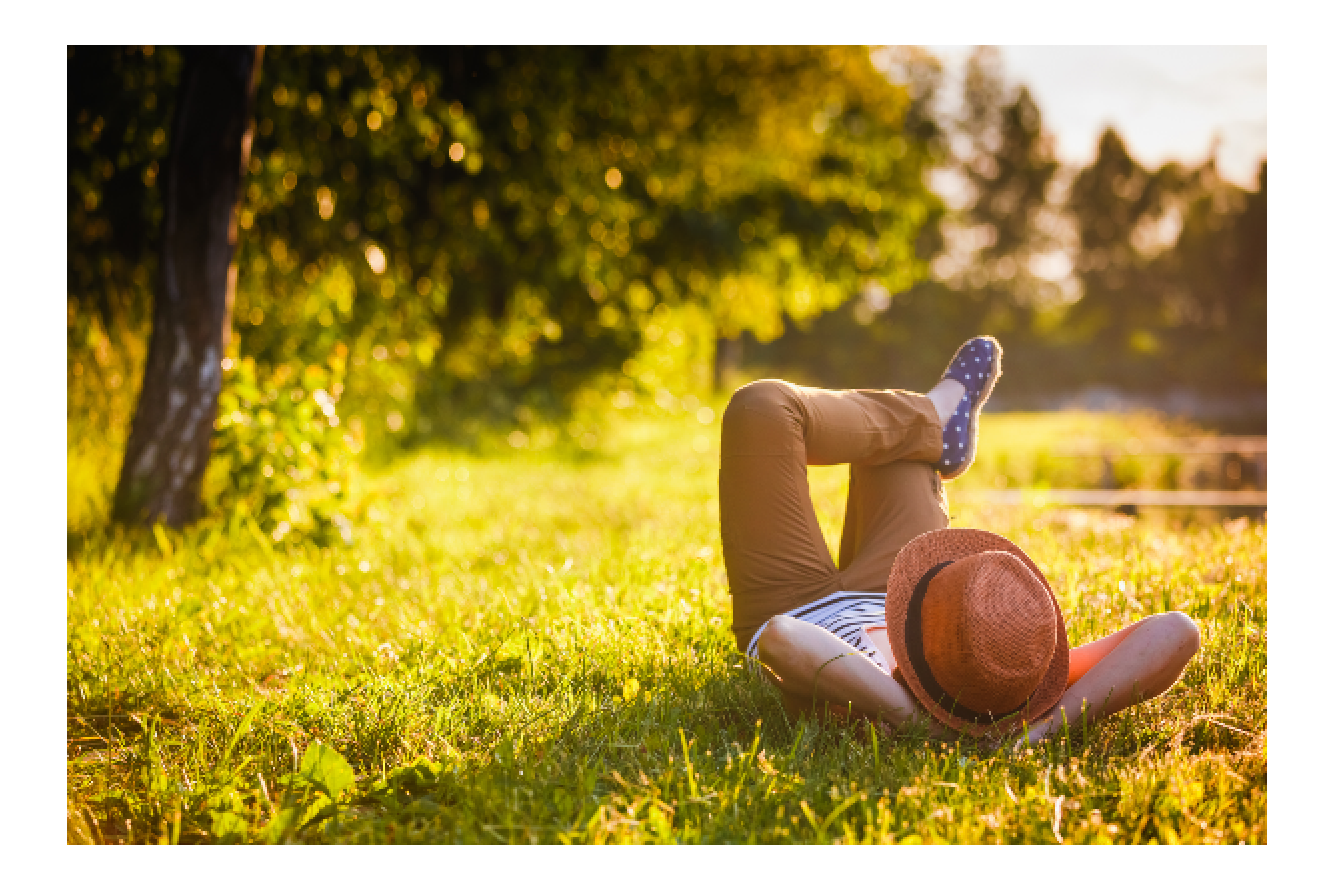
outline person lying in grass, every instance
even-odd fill
[[[719,485],[721,537],[733,605],[733,628],[739,649],[762,663],[792,714],[814,706],[880,720],[893,727],[924,719],[932,737],[991,737],[1021,732],[1031,742],[1111,714],[1170,689],[1200,646],[1199,628],[1182,612],[1155,614],[1094,642],[1070,649],[1059,604],[1041,570],[1012,541],[982,530],[949,528],[942,481],[960,477],[975,459],[980,412],[1001,373],[1001,346],[993,337],[977,337],[961,345],[938,384],[925,395],[901,390],[823,390],[767,379],[737,389],[723,415]],[[820,532],[807,484],[806,466],[849,463],[851,475],[838,563],[834,563]]]

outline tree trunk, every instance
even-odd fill
[[[713,390],[717,392],[721,391],[727,377],[739,368],[742,357],[742,340],[739,335],[735,337],[717,337],[716,342],[713,369]]]
[[[161,522],[178,528],[196,517],[221,383],[221,360],[228,329],[235,276],[232,264],[237,232],[236,210],[251,140],[250,122],[262,48],[250,47],[193,47],[186,50],[162,184],[164,209],[159,286],[154,303],[152,332],[142,387],[117,486],[113,514],[116,520],[134,524]]]

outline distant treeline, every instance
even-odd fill
[[[1192,168],[1171,162],[1154,171],[1138,163],[1113,129],[1102,134],[1095,159],[1084,169],[1061,169],[1037,108],[1026,88],[1006,86],[992,51],[975,53],[966,70],[964,113],[949,120],[929,111],[954,138],[954,167],[967,185],[966,206],[942,216],[919,235],[918,254],[931,263],[931,277],[892,297],[877,288],[807,324],[790,325],[783,336],[765,345],[750,339],[740,351],[746,362],[822,385],[923,387],[935,382],[943,359],[963,338],[984,332],[999,336],[1006,348],[1003,400],[1011,406],[1036,406],[1090,387],[1110,387],[1149,400],[1171,390],[1191,392],[1206,400],[1262,398],[1266,380],[1266,166],[1261,163],[1255,192],[1221,180],[1212,159]],[[929,107],[939,84],[939,68],[918,68],[915,92]]]

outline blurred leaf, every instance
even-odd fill
[[[173,547],[162,525],[154,523],[152,531],[156,541],[164,557],[170,559],[173,553]]]
[[[298,774],[334,800],[346,789],[355,783],[355,774],[345,759],[333,748],[317,740],[308,747],[302,759]]]
[[[220,843],[236,843],[241,842],[246,838],[248,825],[245,819],[233,812],[228,811],[210,812],[211,833]]]

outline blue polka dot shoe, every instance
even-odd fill
[[[965,390],[958,407],[943,427],[943,447],[941,460],[934,465],[944,480],[952,480],[962,475],[974,461],[978,436],[978,422],[981,411],[1001,373],[1002,348],[995,338],[988,336],[971,338],[959,348],[942,377],[960,382]]]

